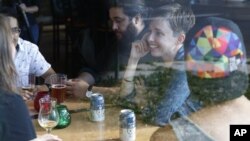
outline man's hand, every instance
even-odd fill
[[[89,85],[86,81],[79,79],[70,79],[70,80],[66,82],[67,88],[66,86],[66,90],[67,94],[73,95],[78,97],[82,97],[84,96],[85,98],[85,95],[89,86]]]
[[[21,96],[22,96],[23,100],[27,101],[28,100],[33,99],[35,95],[34,95],[37,91],[36,87],[35,87],[32,92],[27,90],[23,90],[22,88],[18,88]]]
[[[23,100],[28,101],[26,100],[32,99],[33,95],[33,93],[26,90],[22,90],[20,93],[23,99]]]

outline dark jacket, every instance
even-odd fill
[[[34,128],[26,106],[23,100],[19,95],[5,91],[1,89],[0,90],[0,112],[1,110],[0,117],[0,141],[27,141],[36,138],[36,136]]]
[[[90,29],[84,29],[76,42],[76,45],[73,50],[73,63],[72,61],[73,69],[73,75],[76,76],[83,72],[87,72],[90,73],[95,79],[97,83],[105,73],[109,71],[114,71],[120,65],[118,64],[126,65],[129,57],[131,48],[131,44],[133,40],[120,42],[118,43],[113,33],[114,32],[105,31]],[[134,40],[138,40],[142,38],[146,31],[147,30],[143,30]]]

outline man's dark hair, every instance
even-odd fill
[[[109,0],[108,7],[109,9],[113,7],[118,7],[123,9],[124,14],[125,14],[131,19],[137,15],[139,14],[143,17],[141,18],[147,18],[148,14],[148,9],[145,5],[145,4],[144,0]]]

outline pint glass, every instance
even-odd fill
[[[66,87],[67,75],[63,74],[54,74],[50,76],[51,86],[51,97],[53,97],[57,99],[57,103],[59,104],[64,102],[66,91]]]

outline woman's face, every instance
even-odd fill
[[[17,46],[18,42],[18,39],[20,34],[20,30],[18,24],[17,19],[13,18],[14,17],[9,17],[10,22],[10,26],[12,31],[13,37],[12,35],[13,39],[13,42],[14,46]]]
[[[178,36],[174,37],[173,32],[169,24],[166,20],[164,20],[161,18],[156,18],[152,21],[151,22],[149,27],[150,31],[147,37],[147,41],[150,49],[151,55],[155,57],[161,57],[165,60],[163,61],[173,61],[174,58],[177,52],[180,47],[181,43],[178,42]]]
[[[16,50],[15,46],[13,42],[10,42],[9,44],[11,48],[10,52],[11,51],[12,58],[14,59],[16,54]]]

